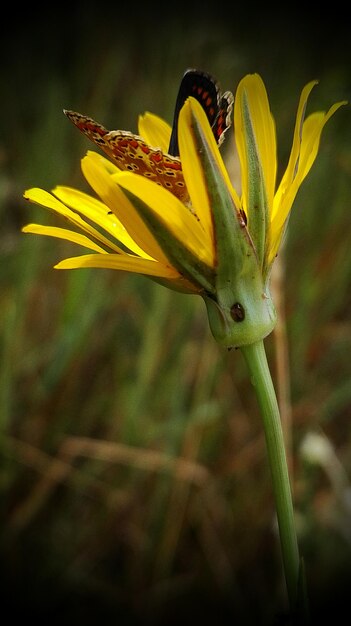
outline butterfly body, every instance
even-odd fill
[[[198,100],[205,111],[218,145],[222,143],[226,131],[230,125],[230,116],[233,104],[233,96],[229,91],[221,95],[218,85],[210,75],[194,70],[188,70],[183,76],[177,98],[169,149],[167,154],[163,153],[161,149],[149,146],[141,137],[128,131],[116,130],[110,131],[91,118],[73,111],[64,110],[65,114],[81,132],[85,134],[95,145],[99,146],[116,165],[119,169],[136,173],[146,177],[169,190],[183,202],[188,202],[188,195],[183,176],[181,162],[179,158],[178,136],[177,132],[179,112],[188,97],[192,96]]]

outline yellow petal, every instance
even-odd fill
[[[145,202],[158,218],[178,240],[182,242],[192,253],[203,261],[208,265],[213,266],[213,255],[212,244],[201,227],[196,218],[182,202],[166,189],[158,185],[146,178],[127,172],[122,172],[114,176],[114,180],[123,188],[129,191]]]
[[[300,177],[300,185],[307,175],[314,162],[318,152],[322,130],[330,118],[339,108],[348,103],[345,101],[334,104],[327,113],[323,112],[318,112],[310,115],[305,121],[303,127],[301,147],[300,157],[298,167],[297,177]]]
[[[87,156],[96,162],[101,166],[103,166],[106,171],[110,174],[114,174],[120,171],[120,168],[119,168],[109,159],[103,156],[103,155],[92,150],[88,150],[86,154]]]
[[[114,181],[114,177],[108,174],[104,168],[95,158],[89,154],[81,160],[82,169],[83,173],[90,185],[117,217],[127,230],[132,238],[143,251],[149,256],[167,265],[168,260],[160,247],[150,232],[141,219],[136,211],[123,192]]]
[[[77,244],[103,254],[107,254],[105,250],[96,244],[84,235],[75,232],[70,230],[56,227],[46,226],[35,224],[28,224],[22,228],[22,232],[49,236],[58,238],[73,242]]]
[[[39,188],[33,188],[24,192],[24,198],[33,202],[41,205],[52,210],[56,213],[65,218],[77,227],[87,233],[93,239],[98,241],[107,248],[115,252],[122,252],[121,248],[102,235],[99,231],[94,228],[73,211],[72,211],[50,193]]]
[[[48,192],[39,188],[32,188],[25,191],[23,195],[25,199],[30,200],[30,201],[41,205],[53,210],[57,213],[61,214],[65,217],[69,217],[70,211],[58,200],[54,196]]]
[[[185,183],[188,190],[194,212],[196,213],[210,242],[214,257],[215,244],[210,201],[207,190],[205,178],[201,162],[199,158],[198,149],[192,130],[192,111],[190,99],[188,100],[180,112],[178,127],[178,137],[179,149]]]
[[[343,101],[333,105],[327,113],[323,112],[317,112],[310,115],[303,124],[302,130],[300,134],[300,149],[298,157],[296,161],[294,175],[288,187],[287,184],[287,177],[280,185],[274,200],[274,212],[271,226],[272,242],[271,260],[273,259],[278,249],[284,226],[300,186],[310,170],[317,156],[319,147],[322,130],[329,119],[347,101]]]
[[[139,116],[138,125],[138,130],[141,137],[152,147],[159,147],[163,153],[168,153],[169,145],[171,134],[171,128],[169,124],[161,118],[149,112],[147,112]]]
[[[249,168],[247,160],[244,115],[244,107],[248,106],[251,122],[256,140],[258,153],[260,158],[265,185],[266,194],[269,210],[272,210],[275,187],[277,164],[276,133],[274,120],[271,113],[267,94],[264,83],[258,74],[249,74],[240,81],[236,93],[234,109],[234,117],[235,139],[241,166],[242,189],[243,199],[243,208],[247,213],[248,173]]]
[[[195,115],[199,122],[203,131],[205,139],[210,149],[224,179],[229,189],[235,205],[239,210],[240,206],[240,201],[236,192],[232,186],[231,182],[206,115],[202,107],[198,101],[191,97],[188,99],[180,112],[178,130],[178,136],[180,155],[184,177],[194,210],[204,228],[204,229],[214,248],[213,236],[214,238],[211,209],[207,192],[207,187],[201,162],[198,152],[198,147],[192,129],[192,115]]]
[[[136,244],[118,218],[113,214],[109,213],[109,209],[105,204],[89,195],[73,188],[61,186],[57,186],[53,191],[54,195],[60,199],[65,205],[78,212],[97,224],[124,245],[131,251],[136,254],[142,256],[146,256],[145,252]]]
[[[313,88],[319,81],[310,81],[303,89],[300,97],[296,119],[294,132],[293,143],[289,159],[288,165],[277,190],[272,211],[272,220],[275,219],[277,210],[280,210],[281,200],[289,189],[297,173],[298,169],[300,154],[304,121],[304,117],[308,98]]]
[[[55,265],[55,269],[60,269],[97,268],[102,268],[120,270],[164,278],[173,279],[179,279],[180,275],[175,269],[158,262],[146,259],[142,259],[128,255],[123,255],[109,254],[105,255],[93,254],[89,254],[76,257],[69,258],[62,261]]]

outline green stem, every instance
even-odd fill
[[[262,415],[269,461],[278,522],[283,565],[290,607],[293,614],[297,611],[300,561],[294,519],[294,515],[288,469],[279,409],[273,384],[267,360],[263,340],[241,348],[250,372]]]

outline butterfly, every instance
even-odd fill
[[[103,150],[120,169],[130,171],[147,177],[170,191],[183,202],[187,202],[189,198],[183,176],[181,162],[179,157],[178,134],[178,120],[180,111],[187,98],[191,96],[198,100],[206,114],[218,146],[222,144],[225,133],[231,125],[231,116],[234,99],[232,94],[229,90],[222,94],[218,83],[210,74],[194,69],[189,69],[183,74],[176,101],[172,129],[168,153],[163,153],[161,149],[149,146],[141,137],[128,131],[116,130],[110,131],[89,117],[70,110],[64,110],[65,114],[81,132],[85,134],[92,142]]]
[[[234,99],[233,95],[230,91],[226,91],[222,96],[218,82],[209,74],[198,70],[189,69],[185,72],[180,85],[174,112],[172,131],[168,153],[174,156],[179,156],[178,135],[178,120],[180,111],[187,98],[191,96],[198,100],[205,112],[218,145],[220,146],[223,142],[225,133],[231,125],[231,116]]]

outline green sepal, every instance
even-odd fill
[[[129,191],[124,189],[123,191],[130,201],[146,225],[169,260],[170,264],[182,274],[190,283],[194,284],[197,291],[202,291],[214,295],[215,293],[215,273],[214,269],[208,266],[192,253],[167,227],[155,214],[146,203]]]
[[[242,109],[246,151],[248,172],[247,181],[248,179],[247,200],[248,204],[247,209],[248,229],[256,250],[257,255],[262,271],[264,270],[266,260],[267,242],[267,236],[269,219],[266,190],[262,168],[249,108],[245,93],[244,92]]]
[[[208,191],[214,226],[217,258],[216,263],[215,296],[211,294],[203,294],[207,309],[211,330],[217,342],[227,347],[238,347],[259,341],[269,334],[274,327],[276,319],[275,309],[268,290],[265,291],[260,263],[252,240],[240,213],[235,206],[229,189],[223,177],[214,155],[208,145],[201,126],[193,112],[192,113],[193,131],[203,169]]]

